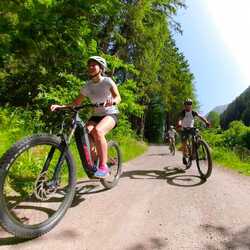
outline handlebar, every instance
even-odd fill
[[[191,127],[193,128],[187,127],[185,128],[181,127],[178,131],[180,132],[185,130],[186,131],[195,131],[197,133],[201,132],[199,131],[201,130],[195,127]],[[206,126],[206,128],[209,128],[209,126]]]
[[[75,106],[61,107],[58,108],[53,111],[58,111],[69,110],[73,112],[77,112],[82,109],[89,107],[102,107],[106,104],[104,103],[98,103],[94,104],[87,104]],[[113,101],[112,105],[116,105],[115,101],[114,103]]]

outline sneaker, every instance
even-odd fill
[[[107,176],[109,173],[109,169],[107,165],[103,165],[105,166],[99,166],[99,168],[94,174],[95,177],[99,178],[103,178],[107,177]]]
[[[187,161],[185,157],[183,157],[182,160],[183,160],[183,164],[186,165],[187,165]]]

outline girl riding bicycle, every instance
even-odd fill
[[[116,85],[113,80],[109,77],[104,76],[105,71],[107,68],[107,64],[105,59],[99,56],[91,56],[88,60],[88,71],[89,79],[86,83],[84,87],[81,88],[79,96],[70,104],[66,105],[59,105],[55,104],[50,107],[52,112],[58,109],[66,107],[80,105],[84,98],[88,97],[93,104],[100,103],[104,103],[104,105],[95,108],[93,116],[88,120],[87,127],[96,147],[97,153],[99,157],[99,165],[96,170],[93,169],[95,177],[101,178],[105,178],[109,173],[109,169],[107,165],[107,143],[105,135],[113,129],[117,125],[119,112],[116,105],[120,103],[121,99],[118,89]],[[94,155],[94,148],[92,150]]]

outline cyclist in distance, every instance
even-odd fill
[[[175,138],[177,134],[176,129],[175,131],[174,126],[171,125],[170,128],[167,133],[167,138],[166,138],[169,142],[170,145],[171,143],[175,144]]]
[[[193,103],[192,99],[189,99],[189,98],[184,101],[184,108],[181,113],[178,121],[177,126],[180,131],[181,139],[182,144],[181,149],[183,153],[183,164],[185,165],[187,164],[187,160],[186,160],[188,152],[187,151],[187,140],[189,136],[190,134],[191,136],[194,131],[193,129],[194,127],[194,121],[195,117],[197,117],[206,124],[207,127],[210,127],[210,124],[207,119],[202,116],[192,109],[192,105]]]
[[[119,111],[117,107],[121,100],[121,98],[117,87],[113,80],[109,77],[105,77],[105,70],[107,70],[107,63],[105,59],[99,56],[91,56],[88,60],[87,68],[88,70],[89,79],[83,87],[81,88],[79,96],[70,104],[64,105],[59,105],[55,104],[50,106],[51,112],[61,108],[80,105],[87,96],[93,104],[105,103],[103,104],[105,105],[94,108],[94,113],[92,117],[88,120],[87,127],[90,134],[96,146],[97,153],[99,157],[99,165],[96,170],[93,169],[95,177],[100,178],[104,178],[108,175],[109,171],[107,164],[107,143],[105,135],[113,129],[117,124]]]

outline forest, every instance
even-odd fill
[[[174,18],[180,8],[187,8],[183,0],[147,0],[143,1],[125,0],[110,0],[106,1],[96,0],[87,1],[79,0],[18,0],[12,1],[2,0],[0,4],[1,9],[0,22],[0,93],[1,115],[0,126],[4,131],[6,118],[15,115],[29,127],[29,132],[44,130],[50,130],[57,125],[58,118],[49,111],[49,106],[54,103],[69,103],[76,97],[88,78],[86,71],[86,63],[88,58],[93,55],[101,55],[108,61],[109,75],[115,80],[121,94],[122,102],[119,107],[121,113],[121,117],[118,130],[123,131],[128,129],[133,135],[151,142],[161,142],[166,129],[170,124],[175,123],[183,104],[183,100],[188,97],[193,98],[197,104],[194,86],[194,77],[184,56],[176,46],[173,37],[173,32],[182,33],[181,27]]]

